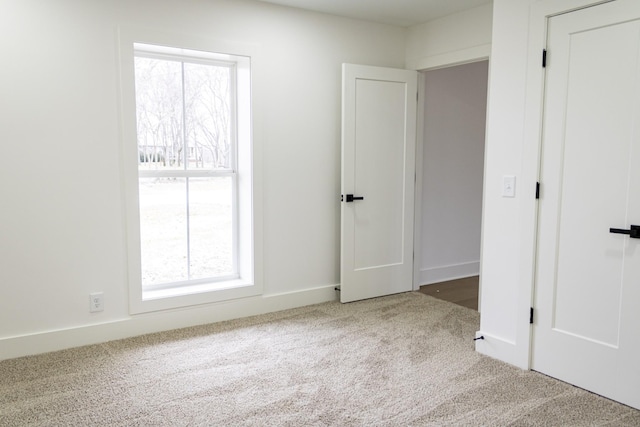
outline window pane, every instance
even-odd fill
[[[183,118],[182,62],[155,59],[140,57],[135,57],[135,64],[136,106],[137,120],[138,157],[139,170],[177,170],[184,169]]]
[[[231,130],[231,100],[230,82],[231,71],[230,67],[202,64],[184,63],[185,93],[185,106],[186,136],[188,148],[188,169],[232,169],[231,148],[232,135]]]
[[[215,178],[189,178],[189,209],[190,265],[191,279],[198,279],[234,275],[233,254],[232,192],[233,184],[233,177],[217,177]]]
[[[187,187],[185,178],[140,178],[139,183],[140,217],[142,286],[188,280],[187,261],[187,224],[186,203]]]
[[[235,64],[216,59],[210,62],[204,59],[185,60],[183,56],[162,56],[153,50],[136,52],[135,64],[138,170],[145,172],[139,183],[142,286],[148,290],[202,283],[212,280],[238,278],[236,206],[237,189],[235,176],[236,160],[235,128],[236,122]],[[229,171],[214,177],[199,171]]]

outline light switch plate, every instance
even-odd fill
[[[504,176],[503,178],[502,195],[504,197],[515,197],[515,193],[516,177],[514,176]]]

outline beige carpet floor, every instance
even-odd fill
[[[108,343],[0,362],[0,426],[434,426],[640,426],[640,412],[542,375],[521,370],[475,353],[472,339],[480,321],[478,312],[414,292],[348,304],[328,303],[256,317],[150,335]]]

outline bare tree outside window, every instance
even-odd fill
[[[185,64],[185,88],[187,137],[188,145],[193,148],[195,160],[195,167],[219,169],[228,169],[232,166],[230,156],[231,152],[230,141],[231,136],[230,75],[230,69],[226,67],[216,67],[198,64]]]
[[[231,169],[231,67],[191,63],[144,57],[135,57],[137,123],[139,160],[140,169]]]

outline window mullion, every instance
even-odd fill
[[[232,242],[232,268],[234,274],[239,274],[240,269],[239,264],[240,261],[239,256],[239,210],[238,187],[238,177],[236,172],[231,176],[233,189],[232,192],[232,231],[233,235]]]
[[[184,170],[187,171],[188,154],[187,156],[188,146],[186,124],[186,106],[185,83],[185,65],[183,61],[181,64],[181,80],[182,102],[182,146],[184,166]],[[185,200],[186,206],[186,234],[187,252],[186,256],[187,268],[187,279],[191,280],[191,249],[190,216],[189,189],[189,177],[186,177],[185,182],[185,186],[186,196]]]
[[[186,105],[185,82],[185,63],[181,61],[181,77],[182,111],[182,144],[183,167],[185,171],[189,168],[187,166],[188,158],[187,125],[186,116]]]
[[[238,171],[238,161],[237,156],[238,152],[237,147],[237,126],[238,120],[237,116],[238,112],[237,105],[237,67],[233,67],[233,71],[230,75],[229,83],[230,103],[230,136],[230,155],[231,157],[229,167],[235,171]]]
[[[182,170],[141,170],[138,172],[140,178],[176,178],[189,177],[196,178],[198,177],[205,178],[224,177],[233,175],[238,172],[234,170],[190,170],[186,171]]]
[[[191,241],[190,206],[190,202],[189,185],[190,181],[188,177],[185,179],[186,193],[185,201],[186,203],[186,233],[187,252],[186,256],[187,266],[187,277],[189,281],[191,278]]]
[[[239,187],[237,170],[238,171],[238,111],[237,104],[238,96],[237,73],[237,65],[233,67],[233,71],[230,76],[229,84],[230,102],[230,143],[230,167],[234,172],[232,176],[232,231],[233,235],[232,242],[232,266],[234,273],[238,274],[240,270],[239,241],[240,237],[239,226]]]

